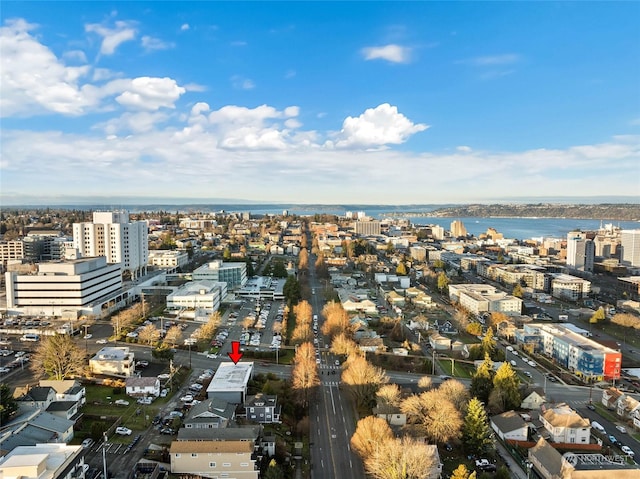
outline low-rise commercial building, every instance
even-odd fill
[[[85,475],[83,447],[79,445],[71,445],[46,443],[48,444],[37,444],[33,446],[18,446],[5,456],[0,458],[0,476],[4,479],[84,479]]]
[[[217,398],[233,404],[243,404],[246,398],[248,381],[250,380],[253,374],[254,362],[239,362],[235,364],[232,362],[222,362],[219,366],[206,391],[208,398]]]
[[[99,351],[89,361],[89,365],[91,372],[95,375],[100,375],[120,377],[128,377],[133,376],[135,369],[134,353],[127,347],[104,347]]]

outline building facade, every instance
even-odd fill
[[[188,264],[189,258],[186,251],[174,250],[153,250],[149,252],[148,265],[154,266],[165,269],[172,269],[181,268]]]
[[[62,316],[67,311],[75,311],[84,314],[100,315],[105,304],[111,302],[117,303],[125,299],[122,290],[122,279],[118,265],[107,264],[106,257],[95,257],[66,261],[39,263],[36,274],[19,274],[15,272],[5,273],[6,284],[7,308],[19,310],[25,314]]]
[[[130,222],[128,212],[124,211],[116,212],[93,212],[93,223],[73,223],[73,245],[81,257],[106,256],[108,264],[118,264],[122,271],[128,271],[133,279],[143,275],[146,271],[148,259],[148,225],[146,221],[140,221]]]
[[[134,375],[135,371],[135,364],[134,353],[127,347],[104,347],[99,351],[89,361],[89,366],[92,373],[98,375],[121,377],[130,377]]]
[[[621,246],[622,250],[621,255],[621,263],[626,266],[636,267],[640,267],[640,229],[635,229],[633,230],[622,230],[621,235]]]
[[[247,272],[246,263],[242,262],[224,262],[221,260],[216,260],[205,264],[195,270],[192,275],[193,281],[205,280],[217,282],[226,282],[229,289],[241,287],[245,285],[247,281]]]
[[[553,274],[551,282],[551,292],[552,296],[561,299],[572,301],[578,301],[587,297],[591,290],[591,282],[577,277],[565,274]]]

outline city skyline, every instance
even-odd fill
[[[0,201],[20,205],[20,198],[129,197],[245,200],[276,203],[416,204],[482,202],[497,198],[535,197],[638,196],[640,173],[640,66],[636,28],[640,13],[640,3],[586,3],[295,2],[114,2],[5,2],[2,10],[0,108],[2,115]]]

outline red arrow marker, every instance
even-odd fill
[[[229,358],[236,364],[242,358],[243,354],[240,350],[240,342],[238,341],[232,341],[231,346],[232,344],[232,352],[228,353]]]

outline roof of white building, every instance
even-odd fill
[[[206,392],[235,391],[244,391],[252,374],[254,362],[239,362],[235,364],[232,362],[222,362],[219,366]]]

